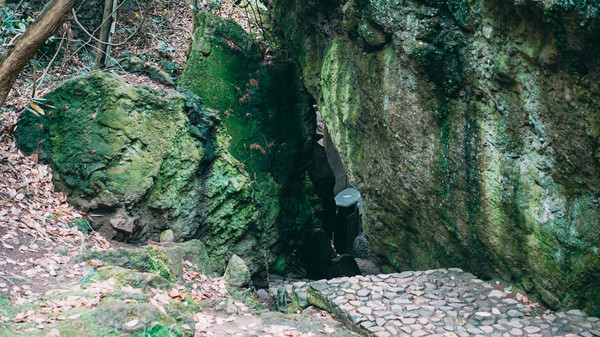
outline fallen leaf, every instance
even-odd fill
[[[45,113],[43,109],[33,102],[30,102],[30,107],[32,108],[38,113],[42,115],[45,115]],[[33,114],[36,114],[39,118],[39,115],[35,113]]]

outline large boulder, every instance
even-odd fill
[[[37,154],[52,165],[55,185],[67,194],[68,200],[88,212],[94,220],[93,227],[110,238],[135,243],[150,239],[158,242],[161,231],[172,230],[175,242],[198,238],[206,243],[212,267],[223,272],[228,256],[237,254],[245,259],[258,285],[265,285],[267,281],[266,254],[259,240],[259,213],[254,203],[251,179],[241,164],[228,151],[229,136],[218,128],[219,122],[213,112],[203,107],[200,99],[186,90],[174,91],[153,90],[147,87],[130,85],[116,75],[98,72],[68,81],[45,97],[46,114],[37,116],[29,112],[24,114],[15,133],[19,145],[24,152]]]
[[[364,225],[373,255],[385,271],[456,266],[465,268],[483,277],[500,277],[537,294],[550,307],[578,306],[595,315],[600,315],[600,160],[598,148],[600,141],[600,60],[596,56],[600,51],[600,5],[587,1],[489,1],[285,0],[270,0],[270,4],[286,41],[285,49],[302,64],[306,87],[318,100],[319,109],[351,179],[365,200]]]

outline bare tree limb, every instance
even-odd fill
[[[142,26],[145,20],[145,17],[142,10],[142,17],[140,22],[133,33],[129,36],[122,42],[118,43],[109,43],[105,41],[102,41],[94,36],[90,32],[86,30],[83,26],[78,20],[76,14],[74,10],[72,10],[73,18],[75,22],[79,27],[88,37],[96,42],[104,44],[115,47],[120,46],[126,44],[130,40],[138,33]],[[146,1],[146,10],[148,9],[148,5],[149,1]],[[111,13],[114,14],[114,11]]]
[[[16,41],[14,46],[5,53],[0,61],[0,107],[3,105],[18,75],[36,52],[62,23],[68,20],[68,14],[78,0],[53,0],[46,5],[40,14],[32,24],[28,26],[24,34]]]

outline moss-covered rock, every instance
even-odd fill
[[[188,261],[195,265],[199,268],[199,272],[206,274],[211,274],[213,270],[210,265],[208,254],[202,242],[197,240],[193,240],[188,242],[179,244],[171,244],[167,246],[153,245],[131,249],[121,248],[98,251],[85,251],[77,255],[76,259],[80,261],[95,260],[100,260],[106,265],[120,267],[138,271],[152,273],[160,276],[168,281],[172,281],[181,280],[184,262]],[[105,270],[105,275],[111,275],[117,272],[113,269]]]
[[[156,288],[165,290],[169,290],[174,286],[165,278],[155,273],[136,272],[136,271],[115,266],[105,266],[99,268],[98,272],[102,279],[108,279],[113,278],[120,282],[123,285],[127,285],[147,291],[151,288]]]
[[[219,121],[212,111],[205,108],[199,98],[187,90],[171,91],[153,90],[147,87],[129,85],[117,76],[99,72],[69,81],[44,97],[49,108],[43,117],[26,112],[16,133],[20,147],[27,153],[39,153],[41,158],[49,161],[52,167],[56,186],[67,194],[70,201],[94,215],[93,227],[110,238],[136,243],[149,239],[159,241],[161,233],[170,231],[173,241],[179,242],[199,238],[207,244],[211,262],[201,261],[206,267],[223,272],[225,267],[224,262],[233,254],[237,254],[246,260],[257,285],[266,286],[267,278],[266,254],[260,230],[262,226],[252,186],[258,179],[249,175],[238,160],[230,153],[229,136],[218,128]],[[150,249],[144,256],[143,262],[168,279],[180,274],[161,265],[162,256],[153,256],[163,251]],[[279,210],[279,200],[273,200],[264,207]],[[278,212],[272,211],[269,224],[273,225]],[[271,188],[278,189],[271,179]],[[270,190],[261,192],[269,196]]]
[[[157,239],[161,231],[171,228],[177,241],[189,239],[196,234],[203,211],[196,206],[203,193],[198,187],[201,182],[200,177],[214,157],[216,119],[209,110],[202,108],[198,97],[188,94],[152,90],[148,87],[132,86],[117,76],[99,72],[69,81],[44,97],[50,108],[43,117],[26,112],[15,134],[20,147],[27,153],[40,153],[41,158],[47,158],[53,169],[54,181],[58,188],[66,192],[70,201],[95,215],[94,226],[109,237],[121,240],[138,241],[150,238]]]
[[[269,264],[274,265],[277,255],[289,255],[301,243],[302,231],[313,225],[313,212],[305,190],[304,179],[312,154],[315,119],[309,96],[303,91],[299,71],[294,62],[281,55],[273,55],[233,21],[224,20],[208,13],[199,13],[199,27],[196,32],[191,55],[178,85],[187,88],[204,99],[207,106],[215,110],[223,122],[226,133],[219,136],[226,155],[218,157],[212,172],[226,169],[235,170],[241,177],[250,176],[250,181],[224,185],[215,177],[209,178],[207,184],[216,189],[226,189],[231,197],[223,201],[213,198],[207,199],[207,203],[223,204],[220,209],[225,211],[239,202],[253,202],[255,208],[240,209],[236,216],[255,220],[260,236],[255,239],[274,253],[268,256]],[[221,240],[225,241],[244,233],[238,224],[242,222],[222,217],[220,213],[214,213],[215,225],[212,231],[221,233]],[[235,169],[230,165],[221,165],[233,161],[240,163]],[[244,184],[251,185],[254,193],[243,188]],[[218,239],[212,248],[221,250]],[[248,263],[248,258],[238,253]]]
[[[485,277],[501,277],[522,286],[553,307],[580,307],[595,315],[600,314],[597,272],[600,259],[599,177],[600,107],[600,61],[595,57],[600,51],[598,4],[588,1],[529,1],[509,2],[448,0],[444,1],[349,1],[271,0],[271,6],[286,41],[286,49],[292,51],[306,73],[317,74],[304,82],[318,101],[319,108],[354,185],[360,190],[365,202],[364,225],[373,255],[385,270],[426,269],[441,266],[460,266]],[[376,37],[378,31],[389,36],[388,42]],[[314,60],[305,55],[320,55]]]
[[[227,268],[223,277],[228,287],[233,289],[248,288],[252,287],[252,283],[249,271],[243,260],[237,255],[233,255],[229,261]]]

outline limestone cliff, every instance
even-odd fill
[[[485,277],[499,277],[519,285],[539,296],[550,307],[576,306],[600,315],[600,161],[600,77],[600,25],[597,1],[469,1],[455,0],[423,1],[353,0],[347,1],[271,0],[269,4],[283,36],[283,47],[302,64],[305,85],[318,100],[318,106],[352,180],[365,199],[365,229],[374,256],[385,270],[423,269],[444,266],[460,266]]]

